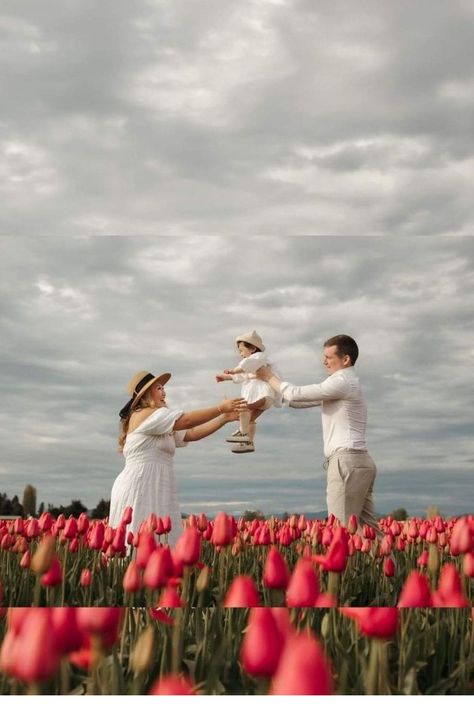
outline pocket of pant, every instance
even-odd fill
[[[346,464],[342,458],[337,458],[337,467],[341,480],[345,483],[347,480],[351,472],[351,468]]]

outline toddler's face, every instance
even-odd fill
[[[238,349],[240,354],[242,358],[244,358],[248,357],[253,354],[254,350],[253,348],[248,348],[243,342],[239,342],[238,345]]]

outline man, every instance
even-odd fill
[[[329,377],[319,384],[296,386],[280,380],[268,366],[260,368],[256,374],[271,385],[291,407],[308,407],[321,405],[324,446],[327,474],[327,512],[336,516],[346,526],[351,514],[355,514],[361,523],[368,524],[380,533],[374,513],[373,498],[373,487],[376,474],[376,466],[367,451],[365,436],[367,417],[367,409],[358,378],[355,373],[354,368],[359,352],[355,339],[347,335],[336,335],[325,342],[323,362]]]

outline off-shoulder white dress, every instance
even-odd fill
[[[183,410],[172,410],[166,407],[160,407],[144,420],[133,432],[127,435],[123,451],[125,459],[125,467],[117,477],[112,487],[109,522],[112,527],[117,527],[120,523],[124,509],[130,505],[133,510],[133,518],[127,529],[136,533],[142,522],[152,513],[161,516],[169,515],[173,526],[167,540],[173,546],[182,531],[182,525],[173,466],[173,459],[176,447],[182,447],[188,445],[184,441],[186,430],[173,432],[174,423],[183,414]]]

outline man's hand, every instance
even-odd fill
[[[256,377],[260,379],[268,382],[273,375],[274,375],[272,370],[270,366],[262,366],[255,373]]]

